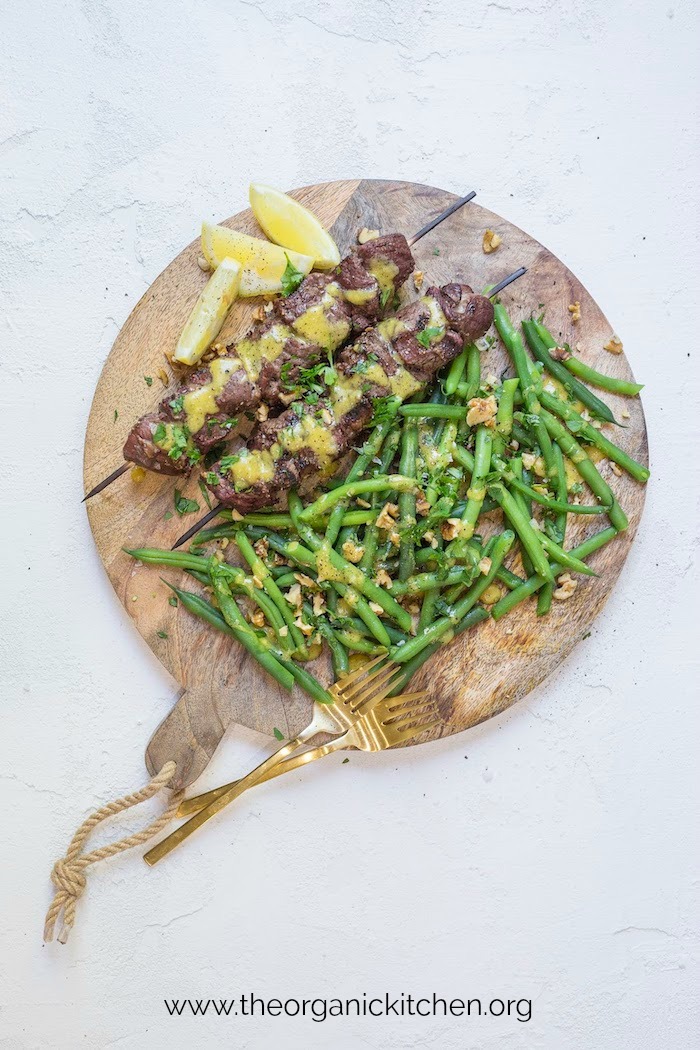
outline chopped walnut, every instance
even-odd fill
[[[325,605],[325,599],[322,593],[319,592],[314,595],[313,600],[313,609],[314,615],[319,616],[324,611]]]
[[[376,521],[376,525],[381,529],[390,530],[394,529],[396,522],[396,517],[399,511],[397,505],[392,503],[385,504]]]
[[[314,633],[314,627],[307,623],[305,623],[300,615],[295,619],[294,623],[305,636],[308,636]]]
[[[611,462],[610,467],[613,473],[618,477],[622,476],[623,472],[616,462]]]
[[[438,541],[437,538],[432,530],[429,530],[424,533],[423,539],[430,545],[432,549],[437,549],[438,545]]]
[[[492,565],[492,559],[489,557],[483,557],[478,564],[479,571],[483,575],[488,575]]]
[[[259,422],[263,422],[268,419],[269,413],[269,408],[267,404],[263,402],[261,402],[256,411],[256,417]]]
[[[389,588],[392,584],[392,580],[389,574],[385,569],[381,568],[378,572],[375,578],[375,583],[379,586]]]
[[[566,573],[561,575],[557,578],[558,587],[553,592],[553,597],[560,601],[566,600],[572,596],[578,585],[578,581],[572,578],[570,574]]]
[[[370,609],[378,616],[384,615],[384,609],[377,603],[373,601],[370,601],[369,604]]]
[[[358,497],[356,500],[357,505],[365,509],[371,509],[371,503],[365,500]]]
[[[230,543],[230,540],[225,537],[218,541],[220,545],[222,550],[226,550]]]
[[[388,537],[390,541],[393,546],[399,548],[401,540],[400,535],[396,529],[395,529],[390,532]]]
[[[239,521],[243,520],[243,516],[240,512],[235,509],[231,509],[231,516],[233,521]]]
[[[252,320],[256,322],[261,322],[265,320],[266,313],[265,306],[261,304],[257,306],[253,312],[252,316]]]
[[[483,252],[487,254],[490,254],[496,251],[502,242],[502,238],[496,233],[493,230],[487,229],[483,236],[482,244]]]
[[[623,349],[623,344],[617,335],[613,335],[609,341],[604,346],[605,350],[613,354],[618,355],[622,353]]]
[[[431,507],[430,503],[427,500],[424,495],[417,496],[416,505],[416,513],[422,516],[426,516],[430,513]]]
[[[416,291],[420,291],[423,285],[424,281],[424,275],[423,271],[416,270],[413,275],[413,281]]]
[[[209,263],[203,255],[199,255],[197,258],[197,264],[203,272],[210,272],[211,268]]]
[[[472,398],[468,403],[467,422],[471,427],[482,423],[489,427],[494,427],[497,410],[497,404],[495,396],[491,395],[489,397],[483,398]]]
[[[623,409],[621,413],[621,417],[624,419],[631,419],[630,414],[628,410],[624,409]]]
[[[352,540],[346,540],[342,546],[342,553],[345,558],[354,564],[360,563],[364,553],[364,548],[355,544]]]
[[[526,452],[522,453],[522,463],[523,467],[527,470],[531,470],[533,468],[537,458],[535,454]]]
[[[575,301],[567,307],[571,315],[571,320],[573,324],[578,323],[581,319],[581,307],[579,301]]]
[[[251,613],[250,618],[250,622],[255,626],[261,628],[265,626],[265,617],[263,611],[258,609]]]
[[[498,377],[492,373],[488,373],[485,379],[485,384],[487,387],[494,388],[498,386],[499,382]]]
[[[312,578],[303,573],[295,572],[294,577],[298,582],[301,586],[311,588],[317,588],[317,584]]]
[[[262,580],[256,575],[253,575],[252,579],[253,579],[254,584],[257,589],[264,589]]]
[[[287,625],[285,623],[278,631],[280,637],[287,637],[289,630]]]
[[[562,362],[566,361],[572,356],[569,350],[561,346],[556,346],[549,351],[552,358],[557,361]]]
[[[264,560],[267,556],[269,549],[269,541],[264,536],[254,543],[254,549],[260,558]]]
[[[293,584],[285,594],[286,601],[295,608],[299,608],[302,602],[301,587],[302,586],[298,583]]]
[[[324,407],[321,413],[322,419],[325,425],[329,427],[333,425],[335,419],[329,409]]]
[[[461,518],[450,518],[442,523],[441,530],[441,534],[444,540],[449,541],[458,537],[461,529]]]
[[[379,230],[369,229],[365,227],[358,232],[357,239],[358,243],[363,244],[380,237]]]

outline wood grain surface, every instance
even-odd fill
[[[275,727],[292,736],[309,721],[311,702],[297,687],[290,695],[268,678],[237,644],[167,602],[169,592],[159,577],[180,583],[181,573],[140,565],[122,552],[122,547],[169,546],[196,518],[174,514],[173,495],[176,486],[203,505],[195,477],[187,482],[151,475],[137,484],[128,473],[86,505],[96,545],[110,579],[139,633],[183,690],[176,705],[154,733],[145,756],[151,773],[172,757],[178,765],[178,786],[190,784],[203,770],[229,725],[237,723],[271,735]],[[525,603],[497,624],[488,620],[436,653],[411,684],[432,690],[443,720],[433,737],[458,733],[502,711],[533,689],[563,660],[589,628],[619,576],[637,528],[644,504],[644,488],[626,476],[616,477],[605,460],[598,465],[630,518],[630,528],[589,560],[599,578],[579,578],[578,589],[569,601],[554,602],[550,616],[538,620],[533,602]],[[572,344],[588,364],[610,374],[632,378],[626,358],[603,349],[615,331],[595,302],[566,266],[526,233],[472,201],[414,246],[417,269],[424,271],[426,284],[459,280],[479,289],[524,264],[529,272],[501,296],[516,322],[546,303],[546,324],[557,337]],[[158,375],[165,370],[172,384],[176,380],[167,358],[207,278],[198,267],[199,241],[192,242],[159,276],[129,316],[105,364],[91,408],[85,444],[84,475],[86,491],[121,463],[121,448],[134,419],[155,407],[167,389]],[[332,231],[344,255],[362,226],[411,235],[454,200],[456,195],[429,186],[382,180],[332,182],[293,191]],[[647,437],[641,401],[602,394],[620,420],[623,409],[630,413],[626,428],[606,427],[606,433],[637,459],[648,462]],[[256,301],[235,303],[221,337],[229,341],[247,330]],[[605,524],[607,519],[580,517],[568,528],[567,545],[573,545]],[[483,372],[499,375],[507,363],[504,349],[498,343],[483,356]],[[224,225],[260,236],[250,210],[225,221]],[[484,255],[481,238],[488,227],[500,234],[503,243],[495,253]],[[579,300],[582,320],[574,326],[567,306]],[[312,669],[321,677],[329,677],[328,663],[321,658]],[[404,296],[416,295],[410,282]],[[153,376],[150,388],[143,376]]]

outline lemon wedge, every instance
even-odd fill
[[[225,257],[235,259],[242,267],[239,295],[243,298],[266,293],[280,292],[283,288],[282,277],[289,264],[297,271],[307,275],[314,264],[314,258],[224,227],[203,222],[202,227],[201,244],[204,257],[212,268],[217,268]]]
[[[230,307],[239,294],[242,271],[241,265],[232,258],[224,257],[200,295],[182,332],[172,359],[188,366],[196,365],[220,331]]]
[[[277,244],[313,257],[315,267],[319,269],[331,269],[340,262],[340,253],[334,240],[313,214],[292,197],[276,189],[260,184],[251,184],[249,190],[249,200],[256,219],[268,238]]]

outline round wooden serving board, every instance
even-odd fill
[[[138,484],[127,474],[87,504],[88,516],[101,559],[115,589],[142,637],[183,690],[177,704],[156,731],[147,750],[147,765],[152,772],[172,757],[177,762],[179,786],[189,784],[201,773],[230,723],[238,723],[271,735],[275,726],[290,737],[308,723],[311,703],[297,688],[289,695],[263,673],[238,644],[170,604],[162,576],[180,584],[182,574],[140,565],[122,552],[122,547],[169,546],[196,518],[172,513],[176,486],[204,507],[195,476],[188,482],[151,475]],[[626,476],[616,477],[605,462],[599,465],[631,519],[629,529],[590,559],[599,578],[578,578],[578,591],[566,602],[554,602],[550,616],[538,620],[531,600],[498,623],[488,620],[437,653],[414,680],[416,688],[429,687],[438,702],[443,722],[433,737],[458,733],[504,710],[539,684],[585,635],[618,578],[638,525],[644,502],[644,488]],[[502,295],[516,323],[546,303],[546,323],[557,337],[577,347],[584,361],[605,372],[631,379],[626,359],[603,350],[614,331],[595,302],[566,266],[522,230],[472,202],[418,242],[414,250],[417,268],[425,273],[425,286],[459,280],[479,289],[524,264],[529,271]],[[84,468],[86,491],[120,464],[122,445],[134,420],[156,406],[167,390],[158,374],[173,372],[164,354],[173,350],[186,319],[207,278],[198,267],[199,241],[192,242],[160,275],[134,309],[115,342],[98,383],[87,427]],[[450,192],[418,184],[378,180],[358,180],[323,184],[292,191],[332,231],[344,255],[362,227],[412,234],[456,199]],[[627,429],[605,428],[634,457],[646,463],[649,451],[641,401],[605,396],[619,420],[623,409],[630,412]],[[247,330],[256,301],[235,303],[221,337],[228,341]],[[570,546],[605,525],[606,518],[579,517],[566,538]],[[483,356],[483,372],[499,375],[506,363],[505,351],[497,344]],[[223,224],[258,236],[262,235],[248,209]],[[500,234],[503,243],[495,253],[484,255],[481,238],[488,227]],[[581,322],[572,326],[568,306],[577,299],[581,305]],[[318,676],[329,675],[325,661],[316,662]],[[403,297],[416,294],[410,279]]]

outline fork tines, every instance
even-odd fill
[[[382,656],[364,665],[360,670],[362,676],[357,672],[338,683],[333,687],[339,700],[356,706],[363,705],[370,701],[374,701],[384,698],[396,684],[402,671],[401,666],[392,661],[385,663],[381,662],[386,658]]]

